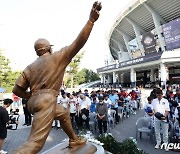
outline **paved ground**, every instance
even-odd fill
[[[3,150],[8,151],[8,154],[12,154],[13,153],[12,151],[16,148],[23,144],[27,139],[29,135],[31,127],[30,129],[30,127],[28,128],[24,128],[16,130],[9,130],[8,132],[8,136],[3,146]],[[59,130],[52,129],[48,137],[44,147],[41,151],[42,152],[43,152],[62,142],[66,137],[67,139],[67,136],[63,131]]]
[[[13,149],[17,148],[19,146],[25,142],[27,140],[30,130],[31,127],[26,127],[22,126],[22,125],[24,121],[24,117],[25,116],[21,115],[20,122],[19,126],[17,130],[9,130],[8,132],[8,136],[4,143],[3,148],[4,150],[8,151],[9,154],[12,154]],[[117,125],[116,125],[114,129],[111,129],[111,133],[116,137],[118,141],[122,141],[127,138],[131,137],[135,137],[135,124],[138,118],[142,116],[143,116],[144,113],[143,110],[139,110],[136,115],[133,115],[126,119],[121,123]],[[49,135],[45,145],[43,149],[42,149],[40,153],[41,153],[54,146],[60,143],[66,138],[67,138],[66,134],[61,130],[58,130],[52,129]],[[165,151],[163,150],[158,150],[154,149],[154,146],[152,142],[149,137],[145,134],[144,134],[141,139],[138,140],[138,147],[143,150],[150,154],[164,154]],[[178,152],[174,152],[170,151],[167,153],[171,154],[175,154]]]
[[[132,115],[127,119],[123,120],[123,122],[117,125],[116,126],[115,128],[111,130],[111,132],[115,137],[118,141],[122,141],[130,137],[134,137],[135,139],[136,133],[135,125],[138,118],[144,116],[144,112],[143,110],[139,110],[136,115]],[[142,139],[137,138],[139,139],[137,141],[138,145],[138,149],[139,148],[145,151],[150,154],[164,154],[165,152],[165,150],[154,149],[154,145],[155,146],[151,140],[150,141],[150,137],[145,134],[142,134]],[[168,154],[177,154],[177,152],[169,151]]]

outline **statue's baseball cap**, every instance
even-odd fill
[[[49,47],[54,46],[50,44],[49,41],[43,38],[39,38],[39,39],[35,41],[34,46],[35,51],[41,50],[46,48]]]

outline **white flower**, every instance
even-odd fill
[[[105,145],[103,144],[105,143],[100,143],[101,146]]]
[[[109,132],[108,135],[112,136],[111,132],[110,134]]]
[[[129,137],[129,139],[133,140],[134,138],[133,137]]]
[[[106,138],[108,134],[106,133],[104,135]]]
[[[90,139],[88,139],[89,142],[93,142],[92,141],[91,137]]]

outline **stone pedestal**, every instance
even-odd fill
[[[42,153],[43,154],[94,154],[97,150],[96,146],[91,143],[87,142],[86,144],[78,146],[73,148],[69,148],[68,146],[69,142],[68,141],[63,143],[62,143]]]

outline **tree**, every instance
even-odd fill
[[[67,66],[65,74],[66,76],[66,81],[67,79],[66,84],[70,83],[70,87],[73,88],[74,84],[74,78],[75,74],[77,74],[81,60],[83,57],[84,52],[80,52],[82,53],[77,54],[72,60],[68,66]]]
[[[74,79],[74,80],[76,84],[77,85],[82,84],[87,82],[86,79],[87,69],[82,69],[82,70],[75,74]]]
[[[9,67],[10,62],[9,59],[8,59],[4,56],[2,54],[2,50],[0,50],[0,87],[1,87],[5,88],[7,92],[11,92],[15,82],[17,78],[20,74],[20,72],[14,72],[12,71],[10,65]]]
[[[88,73],[88,78],[89,82],[95,81],[100,79],[99,75],[91,70],[89,70]]]
[[[86,83],[98,80],[100,79],[98,74],[92,71],[93,70],[88,70],[87,68],[83,68],[82,70],[77,73],[74,77],[75,78],[75,82],[79,85],[80,84]]]

